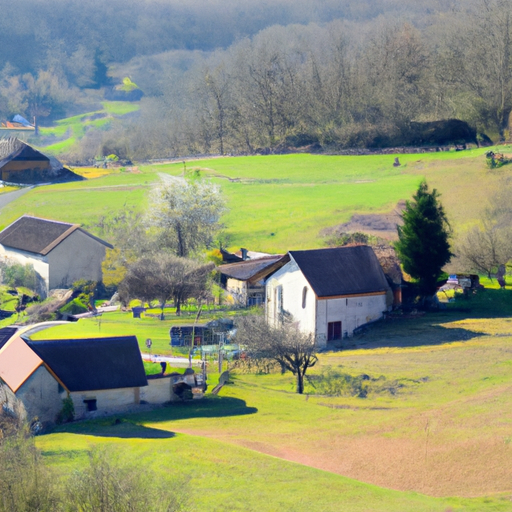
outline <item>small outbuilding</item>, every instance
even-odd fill
[[[238,262],[229,264],[221,265],[218,269],[221,275],[221,284],[236,305],[245,307],[264,304],[265,299],[265,288],[264,283],[265,277],[273,271],[274,267],[281,259],[283,255],[273,255]]]
[[[79,224],[73,224],[24,215],[0,232],[0,257],[23,264],[32,264],[39,279],[39,288],[37,292],[46,297],[51,289],[69,288],[74,282],[82,279],[94,281],[102,281],[102,263],[105,258],[107,248],[114,248],[111,244],[95,236],[81,228]]]
[[[56,158],[47,156],[42,153],[23,141],[15,137],[9,137],[0,139],[0,179],[4,182],[18,184],[33,184],[60,181],[72,181],[84,179],[63,166]]]
[[[2,407],[7,408],[17,400],[21,403],[25,418],[30,423],[37,421],[44,425],[53,424],[63,407],[63,399],[69,396],[73,400],[75,418],[93,417],[97,415],[106,415],[129,409],[141,402],[141,389],[148,385],[136,336],[107,337],[91,339],[66,339],[33,341],[26,336],[27,329],[6,328],[0,330],[0,337],[2,345],[0,349],[0,402]],[[168,401],[170,395],[170,389],[165,397]]]

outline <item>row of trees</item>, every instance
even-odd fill
[[[207,54],[170,54],[135,62],[130,68],[136,81],[149,96],[142,103],[142,115],[125,134],[117,133],[121,150],[139,158],[197,153],[248,153],[318,142],[323,145],[338,147],[399,145],[410,132],[411,122],[455,118],[462,119],[497,139],[506,138],[512,103],[512,49],[511,0],[473,0],[462,3],[453,2],[451,11],[434,14],[419,23],[405,17],[397,19],[382,18],[363,22],[334,21],[324,25],[273,26],[248,39],[243,39],[226,49]]]

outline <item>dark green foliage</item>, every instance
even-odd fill
[[[62,408],[59,412],[56,419],[56,423],[59,424],[71,422],[74,420],[74,406],[73,401],[70,396],[68,396],[62,400],[63,404]]]
[[[449,224],[443,207],[438,200],[439,195],[435,189],[429,191],[427,183],[423,181],[420,185],[412,201],[407,201],[405,210],[402,214],[403,226],[397,226],[399,241],[395,243],[395,248],[405,271],[412,277],[418,280],[420,292],[423,297],[435,294],[437,282],[442,273],[442,267],[450,261],[451,256],[449,240]]]

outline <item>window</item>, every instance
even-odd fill
[[[305,309],[306,307],[307,293],[308,289],[306,285],[303,289],[302,296],[302,308]]]
[[[87,411],[96,411],[97,409],[97,399],[84,399],[84,403],[85,403],[87,407]]]
[[[336,321],[338,322],[329,322],[328,325],[328,332],[327,341],[341,340],[341,332],[342,322],[340,321]]]

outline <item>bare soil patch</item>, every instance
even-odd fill
[[[401,214],[405,207],[405,201],[400,201],[392,212],[381,214],[357,214],[353,215],[350,221],[324,231],[323,235],[328,236],[333,236],[347,233],[362,232],[374,236],[388,240],[393,240],[397,239],[397,225],[401,225]]]

